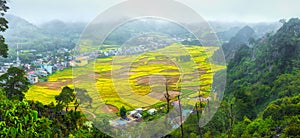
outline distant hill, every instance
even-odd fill
[[[282,23],[278,22],[253,23],[249,23],[231,22],[225,22],[211,21],[213,22],[209,22],[219,38],[222,43],[228,43],[232,37],[234,37],[240,29],[241,29],[245,26],[249,26],[250,27],[254,30],[256,34],[256,38],[260,38],[267,34],[268,33],[275,33],[282,25]]]
[[[47,37],[42,31],[40,28],[34,25],[22,18],[12,15],[7,15],[5,16],[9,23],[9,25],[8,23],[9,28],[4,34],[6,41],[9,45],[10,46],[14,45],[16,43],[25,43],[31,41],[32,41],[35,39],[39,40],[43,39]]]
[[[148,19],[145,19],[141,20],[135,20],[122,25],[111,33],[107,38],[105,43],[110,44],[118,44],[118,45],[122,44],[132,38],[136,36],[141,35],[147,33],[154,33],[152,32],[168,35],[175,38],[178,37],[182,38],[186,38],[190,37],[191,33],[190,33],[180,25],[170,22],[158,20]]]
[[[77,38],[79,34],[83,31],[86,25],[86,23],[77,22],[75,23],[67,23],[57,20],[52,20],[54,21],[47,22],[41,25],[40,27],[43,31],[45,34],[57,37],[64,37],[62,38],[69,37],[73,37]],[[75,34],[77,35],[74,35]]]
[[[237,27],[233,27],[228,30],[220,32],[217,32],[217,35],[222,42],[229,42],[230,39],[236,35],[241,28],[236,26]]]
[[[233,37],[232,37],[228,43],[224,43],[222,46],[224,53],[226,61],[230,61],[228,60],[233,59],[236,52],[238,50],[243,46],[241,45],[248,45],[250,39],[250,41],[255,39],[256,35],[255,31],[250,27],[249,26],[245,26],[237,32],[237,34]]]
[[[45,23],[40,26],[37,26],[31,23],[20,17],[12,15],[6,15],[6,19],[8,20],[9,24],[9,28],[4,34],[5,37],[11,51],[15,51],[17,43],[19,44],[19,49],[35,49],[42,52],[54,49],[62,48],[73,49],[79,38],[81,33],[84,29],[86,24],[84,23],[66,23],[59,21],[52,21]]]
[[[57,20],[50,21],[38,26],[31,23],[20,17],[12,15],[6,15],[6,17],[9,22],[9,28],[4,34],[6,41],[13,50],[18,42],[22,48],[29,49],[33,48],[42,51],[48,50],[50,46],[50,48],[65,47],[69,49],[73,48],[79,39],[80,36],[88,23],[73,22],[75,23],[67,23]],[[190,33],[180,26],[176,24],[162,21],[156,21],[144,19],[145,20],[137,20],[127,24],[122,25],[109,35],[105,42],[105,43],[110,44],[122,44],[127,41],[131,38],[137,35],[143,34],[148,32],[158,32],[182,39],[194,37]],[[223,42],[233,43],[233,40],[229,42],[231,38],[233,38],[244,25],[245,27],[245,23],[238,23],[210,22],[211,25],[215,30],[222,43]],[[261,23],[257,24],[250,24],[249,26],[253,28],[253,29],[257,35],[256,37],[259,38],[268,32],[271,32],[278,29],[278,23]]]
[[[273,34],[277,32],[279,28],[280,29],[282,27],[282,23],[278,22],[272,22],[270,23],[258,23],[250,25],[249,26],[255,31],[257,38],[260,38],[264,36],[268,33],[272,33]]]
[[[270,54],[269,55],[270,59],[274,59],[271,63],[279,65],[280,71],[287,72],[292,71],[293,68],[297,65],[299,68],[300,58],[300,19],[296,18],[294,18],[289,20],[289,22],[285,23],[270,39],[265,41],[269,41],[269,49],[265,49],[270,51],[272,53]]]

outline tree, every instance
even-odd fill
[[[183,138],[184,136],[183,126],[183,122],[182,109],[181,102],[180,95],[178,95],[179,107],[180,112],[179,110],[180,116],[180,123],[181,133],[181,137]]]
[[[57,96],[55,96],[55,99],[57,103],[57,107],[61,108],[66,107],[66,112],[68,111],[68,107],[69,103],[70,103],[75,100],[75,97],[74,90],[70,88],[67,86],[65,86],[62,90],[62,92]]]
[[[7,73],[6,73],[1,76],[0,77],[0,88],[3,88],[6,93],[7,98],[10,99],[19,100],[22,101],[25,95],[24,93],[29,89],[29,84],[28,80],[25,76],[25,71],[21,69],[14,67],[9,69],[8,69]]]
[[[293,137],[299,137],[300,133],[300,127],[299,123],[300,125],[300,120],[298,116],[293,116],[291,119],[290,124],[283,130],[286,136]]]
[[[299,88],[300,82],[300,80],[298,76],[300,73],[296,74],[283,74],[277,77],[277,78],[273,83],[274,85],[272,89],[272,94],[277,96],[282,97],[288,96],[290,97],[296,95],[300,92],[300,86]]]
[[[5,32],[8,28],[8,21],[3,17],[9,8],[9,7],[5,5],[7,4],[6,0],[0,0],[0,15],[1,13],[0,22],[0,32]],[[6,43],[5,44],[5,39],[2,34],[1,36],[0,34],[0,56],[3,56],[1,57],[7,58],[8,54],[8,47]]]
[[[120,115],[122,118],[126,118],[126,109],[123,105],[120,110]]]
[[[79,88],[75,88],[76,95],[76,99],[77,98],[75,102],[79,105],[87,102],[89,103],[88,107],[91,107],[92,102],[92,98],[87,94],[87,90]]]
[[[0,94],[0,137],[50,137],[52,133],[51,128],[52,121],[47,118],[38,118],[38,114],[36,110],[32,110],[29,105],[25,100],[21,101],[12,101],[7,99],[1,91]]]
[[[279,22],[283,24],[287,23],[286,22],[286,19],[280,19]]]
[[[164,95],[165,98],[167,103],[167,113],[169,113],[170,107],[171,96],[170,95],[168,89],[168,84],[167,80],[165,84],[166,88],[166,93]]]

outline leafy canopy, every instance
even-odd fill
[[[21,69],[14,67],[8,69],[7,73],[6,73],[1,76],[0,77],[0,88],[1,88],[6,92],[6,96],[8,99],[19,100],[23,100],[25,95],[24,93],[29,89],[29,84],[28,80],[25,76],[25,71]]]
[[[3,17],[9,8],[9,7],[5,5],[7,4],[6,0],[0,0],[0,15],[1,13],[0,22],[0,32],[5,32],[8,28],[8,21]],[[6,43],[5,44],[5,39],[2,34],[1,36],[0,34],[0,56],[5,57],[3,58],[7,58],[8,56],[8,47]]]

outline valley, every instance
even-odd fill
[[[217,49],[217,47],[185,46],[185,50],[189,53],[192,59],[189,59],[185,61],[180,61],[180,58],[188,56],[186,53],[172,50],[173,49],[179,49],[184,46],[175,43],[164,48],[138,55],[126,56],[115,56],[98,58],[89,62],[86,66],[73,67],[73,72],[71,68],[56,72],[48,77],[48,82],[41,82],[31,86],[29,90],[26,94],[26,98],[29,100],[39,101],[44,104],[48,104],[55,101],[54,97],[61,91],[64,86],[74,87],[72,83],[72,79],[80,82],[75,82],[76,87],[86,89],[93,99],[95,106],[100,106],[97,109],[101,110],[101,103],[97,104],[98,98],[105,102],[106,105],[110,105],[116,107],[119,109],[123,106],[127,109],[132,109],[140,107],[147,107],[164,101],[163,93],[164,93],[165,86],[159,86],[161,79],[167,79],[170,91],[174,91],[175,96],[182,92],[183,97],[188,98],[195,98],[199,92],[203,93],[206,98],[210,95],[213,75],[216,71],[225,69],[225,66],[217,65],[212,66],[208,61],[208,57],[209,59]],[[90,76],[91,81],[95,81],[97,90],[96,92],[91,88],[87,87],[84,76]],[[192,72],[196,70],[201,73],[196,78]],[[189,100],[189,104],[192,105],[197,101]],[[86,73],[90,73],[90,69],[94,71],[94,74],[84,74]],[[113,78],[112,74],[117,74],[118,77]],[[130,66],[123,66],[130,61]],[[179,76],[184,73],[185,77]],[[100,95],[100,97],[95,97],[94,95]],[[184,70],[180,70],[179,65]]]

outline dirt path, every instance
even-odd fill
[[[85,110],[80,110],[83,112],[85,112],[93,116],[94,120],[96,117],[97,116],[93,113],[89,111]]]

